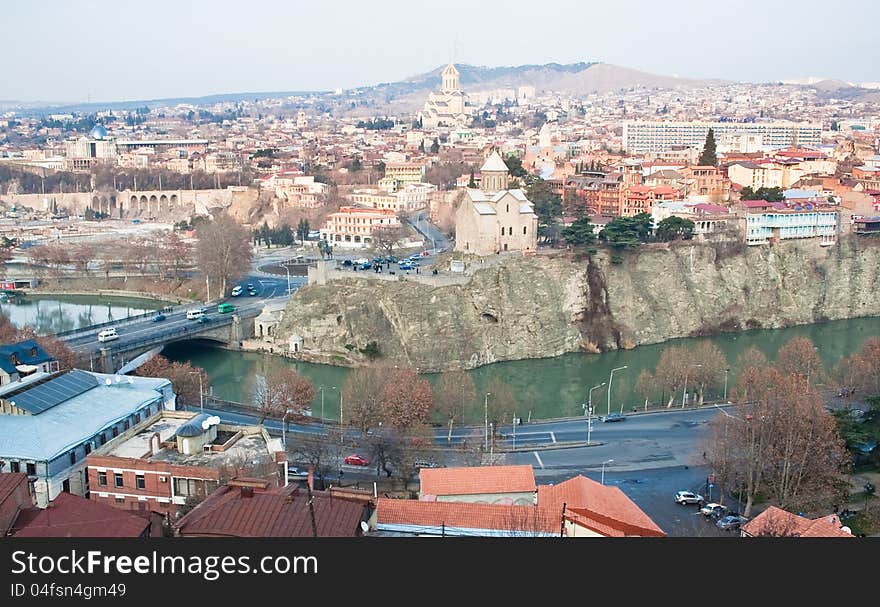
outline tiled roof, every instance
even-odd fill
[[[14,492],[19,485],[23,482],[27,487],[27,475],[19,472],[17,473],[0,473],[0,505],[4,502],[10,494]]]
[[[561,514],[563,502],[572,520],[607,536],[665,536],[665,532],[617,487],[603,485],[580,475],[556,485],[538,486],[538,507],[552,515]]]
[[[775,506],[771,506],[741,527],[743,535],[755,537],[760,536],[789,537],[855,537],[843,529],[839,518],[835,515],[830,515],[816,519],[809,519],[789,512]]]
[[[513,466],[488,466],[474,467],[426,468],[420,469],[421,494],[435,496],[533,492],[536,488],[533,468],[529,465],[515,465]]]
[[[549,516],[534,506],[490,504],[463,502],[434,502],[411,500],[380,498],[377,502],[377,527],[381,528],[400,530],[407,527],[420,527],[440,533],[461,534],[465,533],[476,534],[481,531],[519,533],[536,533],[542,535],[560,534],[561,526],[561,518]]]
[[[62,492],[55,499],[47,509],[34,508],[22,511],[13,528],[13,534],[17,537],[79,537],[83,538],[126,537],[139,537],[149,530],[150,524],[149,519],[112,506],[96,502],[85,498]]]
[[[248,490],[227,485],[219,488],[197,507],[188,513],[175,524],[176,531],[184,536],[267,537],[312,537],[313,533],[306,490],[290,489],[273,492],[253,491],[247,498]],[[315,491],[313,504],[318,537],[348,537],[360,535],[359,522],[364,519],[364,505],[350,500],[332,497],[324,492]]]

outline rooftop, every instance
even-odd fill
[[[116,383],[115,376],[81,371],[77,373],[97,378],[97,384],[35,415],[0,415],[0,456],[46,461],[54,458],[106,428],[129,416],[136,410],[150,403],[161,401],[163,388],[170,388],[170,382],[166,379],[126,376],[123,381]],[[52,382],[46,382],[33,389],[37,390]],[[10,399],[16,401],[18,397]]]
[[[788,537],[855,537],[848,531],[843,529],[843,525],[837,515],[829,515],[815,519],[811,519],[794,514],[774,506],[771,506],[742,527],[743,534],[754,537],[759,536]]]
[[[426,468],[420,469],[421,495],[426,496],[440,496],[530,492],[537,491],[532,465],[514,465],[512,466],[452,467],[430,469]]]
[[[62,492],[44,509],[34,508],[22,511],[13,527],[13,535],[17,537],[82,537],[86,538],[109,537],[138,537],[149,533],[150,520],[118,508],[68,493]]]

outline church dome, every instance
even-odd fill
[[[99,140],[108,139],[109,134],[106,128],[101,124],[96,124],[90,131],[88,135],[91,139]]]

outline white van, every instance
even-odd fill
[[[186,316],[187,320],[196,320],[205,316],[205,311],[202,307],[198,309],[192,309],[187,311]]]
[[[119,336],[115,328],[111,328],[100,331],[98,334],[98,342],[105,342],[115,340],[119,338]]]

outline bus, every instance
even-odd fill
[[[225,302],[218,305],[217,309],[218,313],[230,313],[234,311],[234,305]]]

